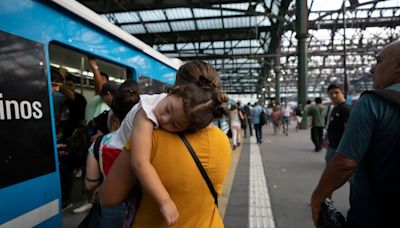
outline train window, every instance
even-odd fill
[[[88,55],[71,48],[67,47],[55,42],[51,42],[49,46],[49,53],[50,65],[58,69],[63,68],[62,72],[67,73],[74,78],[75,83],[76,91],[80,93],[87,99],[95,95],[95,91],[93,79],[93,73],[90,67],[88,59]],[[121,66],[102,59],[96,59],[97,66],[100,71],[107,74],[110,80],[120,84],[128,78],[133,78],[133,72],[129,69]]]
[[[141,95],[142,94],[153,94],[160,93],[164,92],[166,87],[170,85],[143,75],[139,75],[138,77],[138,81]]]
[[[43,44],[26,39],[6,32],[0,31],[0,144],[2,147],[0,155],[0,173],[2,173],[0,180],[0,188],[5,187],[55,171],[54,145],[52,140],[52,136],[46,67],[44,53],[45,53]]]

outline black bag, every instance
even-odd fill
[[[228,138],[232,138],[232,132],[230,128],[227,133]]]
[[[81,222],[78,226],[77,228],[96,228],[101,227],[101,208],[98,196],[96,196],[91,209],[84,219]]]
[[[346,224],[344,216],[339,212],[333,204],[332,201],[326,199],[321,205],[321,208],[317,223],[317,227],[320,228],[345,228]]]
[[[260,114],[260,125],[265,125],[266,123],[266,118],[265,113],[263,110]]]

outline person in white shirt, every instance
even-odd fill
[[[285,136],[288,136],[288,131],[290,122],[290,118],[292,114],[293,110],[289,107],[287,102],[285,102],[283,109],[282,107],[283,119],[283,133],[287,135]]]

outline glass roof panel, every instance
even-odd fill
[[[268,17],[264,16],[258,16],[256,17],[257,23],[257,25],[260,26],[270,26],[271,24],[270,19]],[[254,24],[253,26],[255,26]]]
[[[236,9],[243,10],[247,10],[249,6],[249,3],[232,3],[228,4],[222,4],[222,8]]]
[[[279,13],[279,6],[277,4],[273,3],[272,6],[271,12],[275,15],[278,15]]]
[[[121,28],[125,30],[127,32],[134,35],[135,34],[139,34],[146,33],[146,31],[143,25],[141,24],[138,24],[134,25],[122,25]]]
[[[340,9],[342,5],[343,1],[334,1],[318,0],[314,0],[313,3],[311,11],[320,10],[333,10]],[[307,1],[308,5],[309,8],[312,1]]]
[[[191,10],[187,8],[174,8],[172,9],[166,9],[165,11],[168,17],[168,19],[178,19],[189,18],[193,18],[193,16]]]
[[[139,13],[144,22],[148,21],[151,21],[166,20],[166,18],[162,10],[148,10],[144,11],[139,11]]]
[[[203,49],[211,47],[211,42],[201,42],[200,44],[200,48]]]
[[[193,9],[194,16],[197,18],[206,17],[220,16],[221,15],[221,11],[220,10],[206,9]]]
[[[244,12],[229,11],[225,10],[224,10],[222,15],[225,16],[241,15],[244,15]]]
[[[222,49],[216,49],[215,52],[217,54],[221,54],[219,55],[224,54],[224,50]]]
[[[117,20],[119,23],[134,22],[139,22],[140,20],[136,13],[132,12],[124,12],[120,13],[115,13],[114,15]]]
[[[145,25],[148,31],[148,32],[153,33],[165,32],[169,32],[171,31],[169,27],[168,23],[164,22],[159,22],[155,23],[146,23]]]
[[[250,17],[242,17],[238,18],[225,18],[223,19],[225,28],[231,28],[246,27],[250,27]]]
[[[234,55],[239,54],[248,54],[250,53],[250,49],[248,48],[239,48],[241,49],[237,48],[239,49],[233,49],[233,54],[236,54]]]
[[[201,30],[208,29],[218,29],[222,28],[222,21],[219,19],[209,19],[205,20],[198,20],[196,21],[198,28],[199,29],[203,29]]]
[[[178,21],[174,22],[170,22],[171,26],[173,31],[188,31],[195,30],[195,26],[194,21]]]
[[[257,4],[256,8],[256,12],[263,12],[261,13],[265,12],[265,10],[263,6],[261,5],[263,4]]]
[[[382,1],[377,3],[376,7],[396,7],[400,6],[400,2],[397,0],[389,0],[385,1]]]
[[[183,50],[194,49],[194,47],[192,43],[179,43],[178,45],[177,43],[177,48],[179,51]]]
[[[163,45],[159,45],[159,49],[157,50],[162,51],[170,51],[174,50],[174,45],[172,44],[161,44]]]
[[[224,41],[217,41],[213,42],[213,47],[216,48],[223,48]]]

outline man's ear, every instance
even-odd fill
[[[395,73],[400,73],[400,62],[399,60],[396,66]]]

